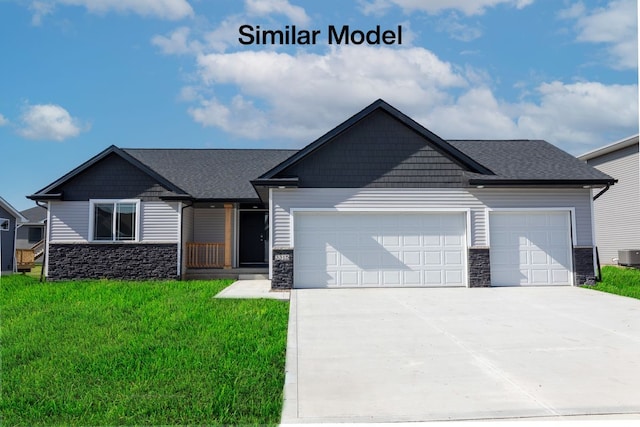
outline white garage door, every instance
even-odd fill
[[[490,249],[491,281],[493,286],[548,285],[570,285],[572,281],[571,233],[569,212],[565,211],[549,212],[490,212]]]
[[[297,212],[294,217],[294,287],[301,288],[332,287],[429,286],[466,286],[466,262],[465,215],[461,213],[432,214],[418,213],[387,213]]]

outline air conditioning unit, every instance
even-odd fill
[[[625,266],[640,266],[640,249],[629,249],[625,250],[618,250],[618,264]]]

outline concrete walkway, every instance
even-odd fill
[[[390,422],[507,419],[629,419],[640,420],[640,301],[573,287],[534,288],[442,289],[372,289],[292,290],[286,367],[285,398],[282,423],[339,422]]]
[[[217,298],[264,298],[271,299],[288,300],[290,297],[290,291],[271,291],[271,280],[239,280],[230,285],[215,296]]]

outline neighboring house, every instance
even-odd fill
[[[575,285],[593,281],[595,273],[591,202],[591,189],[614,184],[614,179],[542,140],[479,141],[445,141],[382,100],[378,100],[302,150],[214,150],[124,149],[112,146],[29,198],[48,203],[48,278],[57,280],[91,277],[148,278],[185,278],[205,267],[219,267],[221,272],[240,273],[251,267],[270,274],[273,288],[306,287]]]
[[[640,250],[640,172],[639,137],[636,135],[583,154],[577,158],[618,180],[617,184],[608,191],[594,201],[595,233],[600,260],[602,264],[616,264],[618,260],[618,251],[627,249]]]
[[[33,249],[36,263],[42,263],[44,251],[45,226],[47,214],[47,209],[37,206],[19,212],[27,219],[25,223],[21,224],[16,233],[16,249]]]
[[[0,271],[2,275],[14,272],[16,271],[15,252],[16,230],[26,219],[20,213],[1,197],[0,198]]]

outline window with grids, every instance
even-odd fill
[[[92,206],[93,241],[137,241],[137,222],[139,206],[139,201],[93,201]]]

